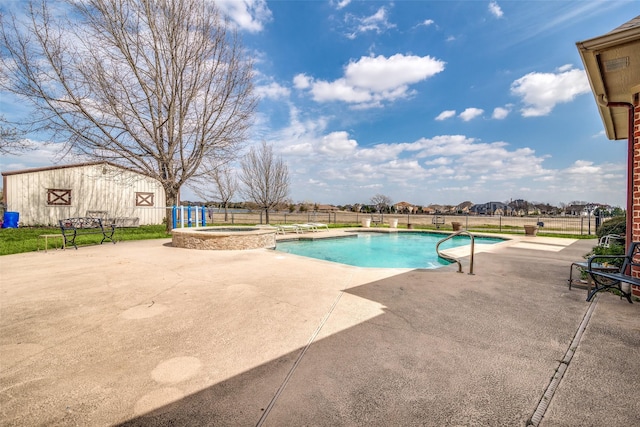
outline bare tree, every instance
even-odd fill
[[[212,170],[205,176],[199,179],[200,187],[192,186],[195,193],[206,201],[211,200],[221,203],[224,209],[225,217],[225,223],[228,219],[228,210],[229,204],[234,196],[238,192],[239,186],[238,180],[232,170],[227,166],[221,166]]]
[[[28,150],[30,148],[24,136],[25,132],[12,125],[6,120],[4,116],[0,115],[0,154],[4,155],[15,154]]]
[[[4,52],[0,64],[0,87],[30,101],[34,109],[33,119],[27,125],[32,129],[47,132],[55,141],[64,143],[67,150],[97,160],[108,160],[157,179],[166,191],[166,206],[177,204],[180,187],[202,171],[203,158],[233,158],[246,136],[256,104],[252,82],[252,66],[241,47],[237,34],[230,31],[212,1],[192,0],[94,0],[57,2],[53,7],[45,0],[37,4],[32,0],[27,4],[24,21],[12,15],[0,17],[0,48]]]
[[[382,213],[385,208],[389,207],[392,203],[392,202],[391,198],[385,195],[381,194],[376,194],[371,198],[371,202],[376,208],[378,212]]]
[[[247,198],[258,205],[260,209],[265,211],[266,219],[266,223],[269,223],[269,210],[286,201],[289,191],[289,186],[290,182],[289,177],[288,168],[281,157],[275,157],[272,148],[263,141],[260,147],[253,147],[245,157],[241,160],[242,172],[240,178],[244,185],[244,192]]]

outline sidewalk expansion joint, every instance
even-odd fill
[[[278,399],[292,377],[296,369],[301,362],[308,349],[309,349],[335,309],[349,283],[351,282],[351,275],[345,283],[345,286],[341,289],[327,312],[323,317],[315,330],[312,334],[304,348],[301,350],[292,366],[280,386],[267,406],[264,410],[255,427],[259,427],[263,425]]]
[[[545,414],[547,409],[550,404],[556,390],[561,381],[576,350],[592,314],[595,309],[598,297],[596,296],[586,312],[570,345],[565,354],[538,404],[538,405],[531,418],[526,425],[535,427],[539,426],[540,423]]]

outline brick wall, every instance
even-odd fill
[[[640,104],[638,94],[636,94],[634,98],[634,121],[633,125],[634,145],[633,180],[633,186],[632,190],[633,204],[632,241],[640,241]],[[632,286],[632,294],[640,298],[640,287],[636,286]],[[640,270],[634,270],[632,274],[636,277],[640,277]]]

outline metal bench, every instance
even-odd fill
[[[628,290],[623,290],[621,284],[626,283],[630,285],[640,286],[640,278],[631,275],[633,267],[640,267],[640,261],[633,260],[635,256],[640,256],[640,242],[632,242],[630,245],[626,255],[595,255],[589,258],[586,271],[590,275],[596,287],[588,294],[587,301],[590,301],[596,293],[604,290],[613,289],[618,291],[631,303],[632,292],[630,286]],[[624,260],[618,272],[603,271],[596,265],[615,260]]]
[[[98,234],[102,234],[103,237],[100,243],[101,245],[105,240],[109,240],[114,244],[116,243],[113,237],[116,228],[116,224],[103,225],[101,218],[89,217],[79,217],[77,218],[68,218],[59,220],[59,222],[63,237],[65,246],[73,245],[77,250],[76,239],[77,235]]]

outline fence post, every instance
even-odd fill
[[[201,215],[202,220],[201,221],[203,227],[207,226],[206,225],[206,210],[205,206],[202,206]]]
[[[177,208],[174,204],[174,206],[172,206],[172,228],[177,228]]]

